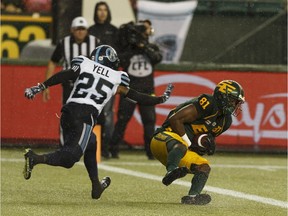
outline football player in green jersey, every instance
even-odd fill
[[[224,132],[231,126],[232,120],[232,115],[237,116],[241,110],[241,106],[245,101],[243,89],[240,84],[232,80],[222,80],[214,89],[213,95],[207,94],[203,94],[178,106],[169,113],[167,118],[160,128],[157,129],[151,142],[151,150],[155,158],[159,160],[166,168],[167,172],[162,181],[163,184],[167,186],[177,179],[185,176],[189,173],[194,175],[191,182],[191,187],[187,195],[182,197],[181,203],[186,204],[203,205],[207,204],[212,200],[209,194],[200,194],[205,185],[209,176],[210,168],[208,160],[201,156],[206,155],[212,155],[215,151],[215,138]]]

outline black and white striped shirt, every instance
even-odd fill
[[[98,46],[100,45],[100,40],[97,38],[91,35],[87,35],[83,42],[79,44],[77,44],[73,36],[71,35],[65,37],[57,44],[56,48],[53,53],[51,59],[52,62],[58,63],[63,60],[63,69],[67,69],[71,68],[71,62],[73,58],[82,55],[89,57],[90,53]]]

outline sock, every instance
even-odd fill
[[[34,165],[38,164],[45,163],[46,158],[45,155],[40,155],[33,153],[32,159],[33,157],[33,163]]]
[[[202,172],[197,172],[192,179],[191,183],[192,183],[191,187],[189,191],[189,195],[196,195],[200,194],[204,187],[207,181],[208,177],[208,175],[206,173]]]
[[[91,136],[86,150],[84,153],[84,164],[88,173],[89,177],[92,182],[96,180],[99,182],[98,177],[98,168],[96,156],[97,147],[96,138],[95,134],[91,134]]]

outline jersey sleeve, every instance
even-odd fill
[[[62,83],[67,82],[69,80],[73,80],[73,81],[78,77],[79,73],[80,72],[76,72],[71,69],[67,69],[69,70],[64,70],[54,74],[54,75],[47,80],[42,83],[47,87],[53,86]]]
[[[85,59],[81,56],[77,56],[79,57],[74,57],[71,62],[71,67],[76,66],[74,65],[79,65],[80,67],[80,65],[84,60]]]
[[[78,72],[80,71],[80,67],[81,63],[85,60],[84,59],[82,56],[78,56],[78,57],[73,58],[71,62],[71,68],[74,72]]]
[[[121,81],[120,85],[122,86],[129,87],[130,83],[130,79],[127,73],[126,72],[122,72],[121,75]]]

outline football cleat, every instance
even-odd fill
[[[101,184],[104,189],[104,190],[110,186],[111,182],[111,178],[107,176],[105,177],[101,180]]]
[[[28,149],[25,149],[24,157],[25,159],[25,163],[23,173],[23,175],[26,180],[30,179],[33,167],[34,166],[33,161],[33,157],[32,157],[34,153],[33,152],[30,148],[26,148]]]
[[[167,186],[171,184],[174,181],[179,178],[181,178],[185,176],[186,176],[189,171],[190,170],[186,167],[178,167],[173,170],[168,172],[167,173],[162,180],[162,183]]]
[[[211,196],[207,194],[200,194],[198,195],[190,195],[184,196],[181,198],[181,202],[182,204],[195,205],[205,205],[211,202]]]
[[[92,183],[92,190],[91,195],[93,199],[98,199],[102,196],[101,195],[104,191],[106,189],[110,186],[111,182],[111,181],[110,177],[104,177],[101,181],[100,183],[98,180]]]

